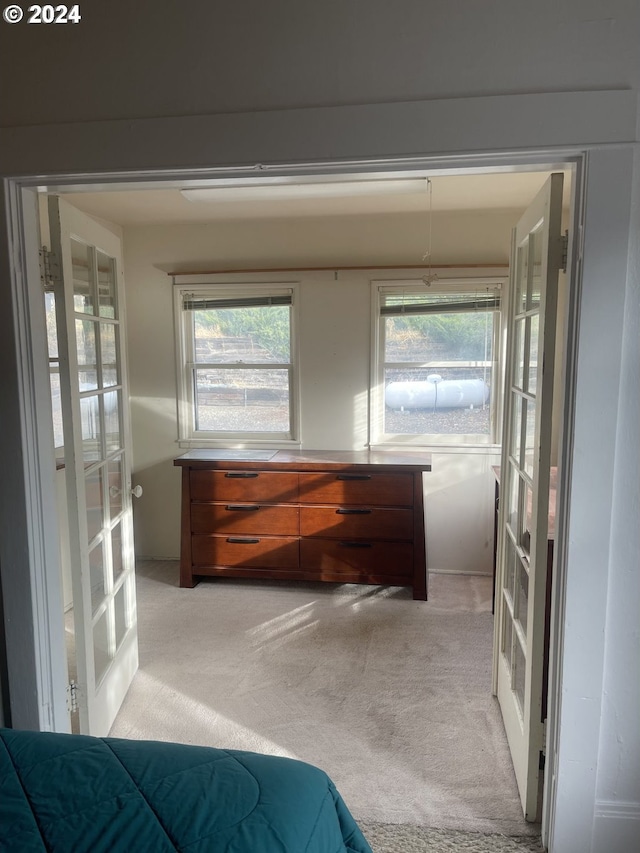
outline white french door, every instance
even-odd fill
[[[561,227],[563,174],[553,174],[519,221],[514,232],[511,265],[511,283],[507,327],[507,354],[502,439],[494,664],[495,683],[525,817],[531,821],[539,819],[540,770],[544,731],[542,713],[545,610],[547,571],[548,523],[558,273],[562,263]]]
[[[106,736],[138,667],[138,655],[131,494],[131,450],[124,339],[121,242],[117,236],[59,198],[49,198],[51,248],[60,265],[55,287],[64,442],[77,671],[77,692],[80,732]]]

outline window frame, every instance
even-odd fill
[[[299,289],[297,281],[244,282],[200,280],[191,284],[174,278],[174,319],[176,350],[178,444],[182,447],[240,446],[245,447],[289,447],[299,444],[299,379],[297,333],[298,323]],[[290,337],[290,358],[287,368],[289,372],[289,430],[285,432],[264,431],[196,430],[197,421],[194,378],[198,364],[195,359],[193,324],[189,322],[190,311],[182,309],[185,297],[220,299],[231,298],[236,299],[282,295],[285,291],[291,294],[289,333]],[[259,364],[256,369],[272,369],[283,365]],[[222,364],[222,369],[246,369],[232,364]]]
[[[506,300],[508,296],[508,276],[474,276],[467,278],[438,278],[429,285],[422,278],[371,280],[372,340],[370,394],[370,446],[391,448],[399,446],[432,447],[455,449],[498,449],[500,445],[503,376],[504,364]],[[441,294],[466,292],[481,288],[494,288],[500,293],[500,308],[493,313],[496,318],[493,325],[491,387],[500,389],[500,394],[492,393],[490,399],[490,432],[486,435],[474,433],[463,434],[445,433],[389,433],[384,431],[385,415],[384,391],[385,387],[385,315],[381,311],[384,294],[393,289],[409,293],[422,291],[427,286],[431,287],[433,293]]]

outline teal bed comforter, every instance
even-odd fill
[[[192,853],[372,853],[369,846],[329,777],[317,767],[292,759],[231,750],[167,743],[5,730],[0,730],[0,852],[7,853],[163,853],[177,850]]]

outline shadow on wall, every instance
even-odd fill
[[[434,451],[432,461],[432,472],[424,476],[427,559],[430,571],[469,572],[491,575],[493,571],[494,486],[491,466],[499,463],[499,454],[443,453]]]
[[[143,487],[143,495],[133,503],[134,517],[134,533],[136,558],[179,559],[180,551],[181,485],[181,471],[173,466],[172,458],[136,470],[133,481]]]

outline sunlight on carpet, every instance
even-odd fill
[[[498,704],[491,694],[491,657],[493,626],[490,577],[433,576],[429,602],[413,601],[410,589],[361,585],[220,580],[203,582],[193,589],[179,589],[177,562],[146,561],[137,567],[140,667],[110,734],[114,736],[192,743],[295,757],[320,767],[331,776],[356,819],[364,823],[522,836],[533,835],[538,828],[524,822]]]

